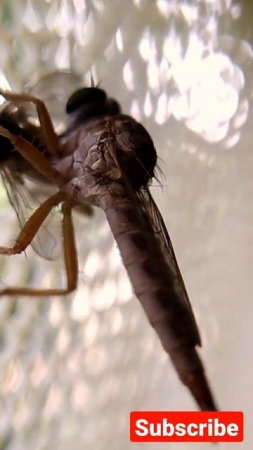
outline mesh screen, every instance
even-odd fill
[[[223,410],[244,410],[246,421],[246,440],[235,448],[251,449],[252,440],[252,338],[253,294],[251,270],[253,263],[252,240],[253,205],[251,130],[252,98],[252,51],[251,4],[213,1],[190,2],[162,0],[93,0],[27,0],[5,0],[0,5],[0,87],[21,91],[26,84],[54,70],[72,70],[88,83],[92,76],[109,94],[119,100],[124,111],[142,122],[153,137],[158,153],[162,187],[155,181],[152,193],[163,215],[171,237],[200,328],[203,341],[202,355],[218,402]],[[143,448],[137,444],[130,444],[128,434],[128,414],[132,409],[155,410],[192,410],[195,406],[188,392],[179,382],[153,331],[149,326],[138,302],[131,294],[131,288],[103,214],[98,211],[92,220],[75,215],[80,263],[79,289],[72,297],[51,299],[1,298],[0,303],[0,450],[49,449],[55,445],[59,450],[93,448],[97,450]],[[25,255],[0,258],[1,283],[43,286],[58,286],[64,279],[64,271],[59,261],[52,262],[41,259],[30,248]],[[1,190],[1,245],[7,245],[15,239],[18,230],[14,214]],[[195,444],[194,448],[214,448],[209,444]],[[181,444],[180,449],[189,449],[188,444]],[[146,443],[145,449],[154,448]]]

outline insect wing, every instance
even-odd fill
[[[198,329],[187,292],[184,283],[176,258],[174,251],[166,226],[159,210],[150,193],[149,189],[146,187],[139,190],[136,194],[140,203],[143,214],[150,224],[155,235],[160,245],[166,260],[171,270],[174,274],[174,281],[176,289],[180,293],[180,297],[185,306],[188,310],[189,319],[192,323],[192,328],[194,331],[196,344],[201,345],[201,341]]]
[[[53,120],[56,131],[60,132],[66,129],[67,125],[65,112],[67,99],[76,87],[82,84],[82,77],[71,72],[63,71],[58,71],[42,77],[39,81],[26,86],[25,91],[34,96],[39,98],[44,101]],[[9,170],[6,165],[2,164],[0,172],[5,189],[10,203],[15,211],[19,224],[20,228],[22,228],[36,208],[53,193],[38,181],[31,182],[22,172],[22,168],[18,167],[17,170]],[[27,138],[26,133],[29,135],[28,140],[40,140],[40,129],[37,114],[34,105],[24,102],[20,102],[16,103],[11,101],[5,100],[2,105],[0,115],[0,120],[4,120],[3,126],[7,126],[8,129],[15,134],[21,133],[23,137]],[[47,259],[54,259],[58,257],[60,245],[59,220],[48,220],[40,228],[32,242],[32,246],[37,253]],[[20,163],[17,157],[17,164]]]
[[[57,133],[61,133],[66,129],[67,125],[66,104],[69,97],[75,90],[83,84],[83,80],[81,76],[72,72],[66,71],[56,71],[43,77],[38,81],[25,86],[25,91],[34,96],[42,100],[46,105]],[[33,106],[29,105],[25,105],[25,111],[32,119],[37,126],[38,124],[37,115]]]
[[[1,168],[1,178],[8,197],[8,199],[15,212],[21,230],[34,211],[38,208],[40,204],[53,194],[45,188],[43,193],[43,185],[37,182],[35,183],[28,181],[18,174],[12,174],[7,168]],[[44,258],[50,260],[55,259],[59,256],[61,245],[59,236],[61,236],[61,231],[59,234],[59,220],[57,220],[57,214],[53,214],[39,229],[31,244],[35,252]]]

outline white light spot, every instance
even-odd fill
[[[26,27],[31,33],[35,33],[39,31],[42,27],[42,23],[36,11],[36,10],[31,2],[31,0],[28,0],[27,3],[22,21]]]
[[[159,81],[159,68],[154,58],[151,58],[148,63],[147,67],[147,71],[148,85],[151,89],[156,90],[158,89],[160,84]]]
[[[148,118],[152,113],[153,109],[151,101],[150,93],[148,92],[146,95],[146,97],[144,101],[144,113]]]
[[[123,79],[129,91],[133,91],[134,89],[133,71],[132,69],[131,62],[131,61],[127,61],[124,65],[123,70]]]
[[[102,311],[111,307],[115,301],[117,292],[116,289],[116,284],[115,280],[108,279],[105,282],[101,287],[94,289],[92,302],[92,306],[98,311]]]
[[[2,90],[11,90],[10,84],[9,84],[7,79],[2,71],[0,69],[0,86]],[[0,96],[0,105],[4,103],[6,101],[3,96]]]
[[[51,325],[56,327],[60,325],[62,320],[63,320],[63,315],[62,308],[60,303],[56,301],[54,301],[51,306],[50,308],[49,315],[49,321]]]
[[[171,74],[178,88],[177,93],[169,99],[168,106],[169,111],[173,114],[176,119],[185,121],[188,128],[199,134],[206,140],[212,142],[217,142],[225,138],[230,128],[230,121],[236,116],[239,106],[240,92],[244,85],[244,78],[241,69],[237,66],[224,53],[217,53],[205,54],[201,41],[198,41],[196,36],[192,36],[186,53],[184,58],[179,58],[171,65]],[[246,119],[246,114],[242,114],[242,121]]]
[[[134,117],[135,119],[140,121],[141,119],[141,115],[142,117],[139,103],[137,100],[133,100],[130,108],[130,115]]]
[[[197,20],[195,19],[198,19],[199,10],[199,6],[188,3],[184,2],[186,3],[182,3],[181,8],[182,14],[189,24],[191,24]]]
[[[56,52],[55,59],[55,61],[57,68],[62,69],[66,69],[70,68],[70,53],[69,40],[66,38],[62,39],[61,39],[60,43]]]
[[[105,9],[105,7],[104,0],[103,1],[99,0],[93,0],[93,5],[98,13],[102,13]]]
[[[83,45],[87,46],[92,43],[92,42],[94,39],[95,27],[94,18],[93,14],[90,13],[86,19],[84,24],[83,31],[83,38],[82,36]]]
[[[86,10],[86,5],[84,1],[82,0],[73,0],[73,3],[74,7],[77,12],[77,13],[81,13]]]
[[[227,139],[226,140],[224,144],[224,147],[227,149],[229,149],[233,147],[239,142],[241,135],[241,134],[242,133],[238,132],[236,133],[231,137]]]
[[[122,328],[124,319],[123,318],[122,313],[120,309],[114,309],[110,318],[110,331],[112,335],[115,335],[119,333]]]
[[[248,115],[249,108],[248,101],[246,99],[240,103],[236,114],[234,118],[233,123],[234,128],[241,128],[242,125],[246,122]]]
[[[182,53],[182,46],[178,37],[172,29],[165,38],[164,40],[163,49],[163,53],[168,63],[171,63],[176,60],[180,58]]]
[[[56,345],[57,353],[62,354],[66,351],[69,345],[70,341],[70,337],[69,330],[65,327],[63,327],[61,328],[56,340]]]
[[[96,276],[100,271],[103,263],[102,255],[98,252],[96,250],[92,250],[87,257],[84,267],[85,276],[92,278]]]
[[[123,50],[123,42],[122,33],[120,29],[118,29],[116,33],[116,45],[119,51],[122,52]]]
[[[175,95],[169,99],[169,108],[172,113],[177,120],[181,120],[185,118],[187,118],[189,109],[189,100],[187,96],[185,95]]]
[[[90,288],[89,290],[87,286],[80,286],[78,289],[76,294],[72,302],[71,312],[71,316],[74,320],[82,322],[84,319],[88,317],[91,311],[90,294]]]
[[[111,272],[115,272],[121,265],[122,264],[120,255],[118,247],[114,244],[111,249],[108,255],[110,262],[110,268]]]
[[[166,0],[157,0],[157,7],[159,11],[163,16],[167,18],[169,17],[171,13],[171,9],[172,5],[170,1]]]
[[[66,0],[61,0],[61,3],[56,15],[54,23],[54,28],[57,33],[60,37],[67,37],[72,29],[74,25],[74,23],[72,13],[70,6],[70,2]]]
[[[84,333],[84,337],[87,345],[91,345],[94,343],[95,339],[97,336],[99,328],[99,323],[97,315],[93,314],[91,315],[90,316],[88,322],[85,327],[83,331]]]
[[[71,402],[74,408],[78,410],[83,411],[83,405],[87,405],[91,399],[91,391],[89,387],[82,381],[80,382],[76,381],[73,385],[71,397]]]
[[[164,124],[167,118],[167,98],[166,93],[162,93],[159,97],[158,101],[156,114],[155,117],[155,121],[159,124]]]
[[[143,34],[143,36],[140,41],[138,48],[139,48],[139,52],[144,61],[148,61],[151,56],[153,53],[151,35],[150,37],[150,32],[146,30]]]
[[[120,304],[128,302],[132,297],[133,296],[132,287],[128,278],[125,273],[122,273],[118,279],[117,286],[117,300]]]
[[[230,10],[232,18],[233,18],[233,20],[239,19],[241,15],[241,5],[236,4],[234,5],[230,5],[232,6]]]

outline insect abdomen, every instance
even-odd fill
[[[103,205],[108,221],[118,245],[122,258],[135,292],[145,311],[150,323],[155,329],[165,350],[169,354],[181,380],[190,390],[200,408],[204,410],[212,410],[216,409],[204,372],[203,366],[195,348],[198,343],[195,337],[195,327],[192,322],[187,309],[180,299],[174,286],[173,279],[174,275],[164,257],[156,238],[149,229],[149,225],[142,213],[140,205],[132,207],[132,200],[126,194],[124,198],[113,197],[113,201],[108,194],[108,202],[103,198]]]

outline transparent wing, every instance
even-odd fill
[[[46,75],[35,82],[34,80],[24,86],[24,92],[34,96],[42,100],[46,105],[54,125],[55,129],[58,134],[62,133],[68,127],[68,118],[66,114],[66,104],[68,99],[73,92],[84,84],[83,78],[79,75],[73,72],[65,71],[56,71],[47,75]],[[23,127],[27,127],[29,122],[39,128],[39,123],[37,114],[34,105],[24,102],[17,103],[3,99],[0,105],[0,112],[12,117],[18,123]]]
[[[82,85],[82,77],[72,72],[58,71],[42,77],[39,81],[26,86],[25,91],[44,101],[48,109],[54,123],[55,129],[59,133],[67,128],[65,106],[68,98],[76,88]],[[22,174],[22,168],[17,167],[17,170],[8,170],[8,164],[2,163],[0,170],[2,180],[8,196],[9,201],[15,211],[19,224],[21,229],[31,215],[41,203],[53,193],[49,186],[26,177],[26,173]],[[36,139],[38,145],[44,146],[40,130],[37,114],[34,106],[25,102],[16,104],[17,103],[5,100],[2,105],[1,110],[1,120],[6,127],[15,134],[21,133],[23,137],[36,144]],[[60,214],[51,214],[44,224],[42,225],[32,243],[32,246],[37,253],[47,259],[55,259],[59,255],[61,246],[60,243],[59,220],[55,220]],[[21,164],[18,158],[16,164]]]
[[[176,258],[172,244],[166,227],[163,219],[159,210],[150,193],[149,189],[146,187],[141,189],[135,194],[137,197],[140,203],[142,211],[145,216],[150,224],[155,235],[161,246],[162,250],[167,262],[174,274],[174,280],[175,286],[178,292],[180,292],[180,296],[182,300],[185,304],[188,309],[189,313],[189,317],[191,318],[193,326],[195,330],[195,338],[199,345],[201,345],[201,341],[198,329],[187,292],[184,283]]]
[[[53,193],[47,186],[27,180],[18,174],[14,174],[7,168],[2,167],[1,170],[1,176],[9,201],[15,212],[17,217],[20,229],[24,226],[28,219],[41,203]],[[61,249],[61,244],[60,215],[55,210],[42,225],[36,235],[31,244],[34,250],[42,257],[49,260],[55,259],[59,256]]]
[[[52,119],[57,133],[64,131],[67,126],[66,103],[71,94],[77,89],[83,85],[83,78],[79,75],[75,73],[67,71],[55,71],[39,79],[39,81],[33,82],[25,86],[25,91],[34,96],[44,101],[48,109],[50,116]],[[26,114],[30,116],[38,126],[38,119],[34,107],[30,105],[25,105],[24,107]]]

